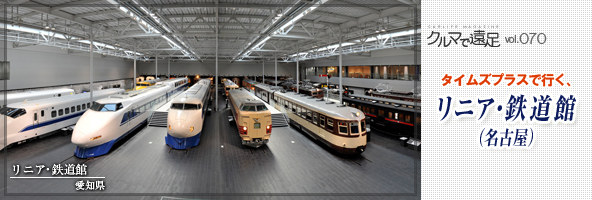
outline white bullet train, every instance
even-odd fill
[[[26,100],[30,101],[35,100],[55,97],[59,97],[67,95],[71,95],[75,93],[73,89],[65,88],[60,88],[58,89],[54,89],[35,91],[30,91],[15,93],[10,93],[5,96],[7,100],[6,104],[10,104],[20,102],[22,102]],[[4,94],[0,94],[0,107],[4,105]]]
[[[187,149],[199,145],[206,110],[210,97],[210,80],[205,79],[198,82],[186,91],[174,99],[172,100],[170,108],[168,112],[167,122],[168,126],[167,133],[165,140],[166,144],[175,149]]]
[[[72,137],[72,143],[77,145],[75,155],[80,158],[96,157],[108,153],[112,146],[117,142],[146,122],[155,109],[163,105],[187,87],[188,82],[188,78],[179,78],[159,82],[155,85],[142,90],[131,91],[119,95],[115,95],[95,101],[89,110],[83,114],[73,132]]]
[[[75,124],[83,113],[90,105],[90,92],[71,95],[16,103],[10,104],[0,110],[1,115],[0,118],[2,120],[7,117],[6,145],[20,143],[71,125]],[[93,98],[103,98],[125,92],[123,89],[112,88],[93,92]],[[4,149],[4,137],[0,137],[0,149]],[[4,123],[0,123],[0,128],[4,131]]]

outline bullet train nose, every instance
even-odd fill
[[[71,142],[80,147],[91,147],[99,145],[103,143],[109,132],[107,128],[112,121],[113,120],[108,120],[111,116],[104,113],[100,113],[91,111],[86,113],[80,118],[73,131]]]
[[[73,133],[71,141],[74,144],[78,146],[84,146],[84,142],[85,143],[88,141],[83,139],[88,137],[81,131],[77,131],[76,133]]]
[[[178,138],[185,138],[189,136],[189,127],[186,127],[186,125],[185,120],[175,120],[175,122],[173,122],[170,124],[169,124],[171,128],[170,127],[169,134],[172,136]]]

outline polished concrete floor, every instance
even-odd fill
[[[5,196],[1,198],[18,199],[38,198],[43,199],[174,199],[181,198],[196,199],[200,198],[213,199],[307,199],[311,198],[330,199],[420,199],[420,156],[417,152],[400,146],[396,139],[384,134],[376,132],[372,134],[366,150],[361,156],[349,157],[339,156],[320,143],[315,142],[305,134],[287,127],[273,129],[271,140],[267,145],[257,149],[242,146],[235,125],[228,122],[229,109],[224,108],[224,99],[220,96],[219,103],[221,110],[206,117],[205,125],[200,144],[188,151],[170,150],[163,140],[167,132],[165,128],[145,126],[129,136],[113,148],[109,154],[91,159],[80,159],[72,157],[75,147],[70,141],[70,135],[59,133],[8,149],[6,156],[7,162],[7,176],[14,176],[12,165],[20,165],[22,174],[23,166],[40,165],[51,166],[55,164],[83,163],[87,165],[88,176],[104,177],[106,190],[101,192],[75,191],[74,183],[78,180],[88,180],[83,178],[69,179],[7,179],[7,188],[4,192],[4,181],[0,182],[2,193],[6,192],[19,195],[36,194],[40,196]],[[104,195],[106,194],[118,196],[96,197],[85,197],[79,195]],[[69,197],[47,196],[64,194],[78,195]],[[50,176],[52,172],[42,172],[40,176]],[[0,177],[5,178],[3,172]]]

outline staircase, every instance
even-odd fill
[[[288,124],[282,113],[275,113],[277,114],[272,114],[272,127],[283,127],[288,126]]]
[[[149,121],[149,126],[162,127],[167,127],[167,122],[168,112],[163,112],[155,111],[151,117]]]

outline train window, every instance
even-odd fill
[[[358,105],[358,109],[363,111],[362,108],[362,106],[360,105]]]
[[[34,121],[35,121],[39,120],[37,119],[38,117],[37,118],[37,113],[34,113]]]
[[[359,128],[358,123],[354,122],[355,123],[350,123],[350,130],[351,134],[358,134],[359,132]]]
[[[339,122],[339,133],[343,135],[347,135],[348,133],[348,126],[346,122]]]
[[[86,108],[86,104],[82,104],[82,109],[85,110]]]
[[[44,117],[44,110],[41,110],[41,117]]]
[[[51,112],[51,117],[54,118],[57,116],[57,112],[55,110]]]
[[[402,121],[405,117],[405,115],[401,114],[397,117],[401,118]]]
[[[59,109],[58,111],[58,115],[61,116],[63,115],[63,109]]]
[[[77,111],[80,111],[81,110],[81,106],[79,105],[75,106],[77,107]]]
[[[325,116],[321,115],[320,118],[320,125],[321,127],[325,127]]]
[[[63,109],[65,110],[65,112],[64,110],[65,114],[69,114],[69,110],[71,109],[68,108]]]
[[[75,106],[72,106],[71,108],[71,112],[76,112]]]
[[[406,115],[405,118],[406,123],[407,122],[411,122],[410,118],[412,117],[410,115]]]
[[[373,108],[371,108],[370,113],[372,114],[376,114],[375,111],[375,109]]]
[[[312,120],[312,112],[309,110],[308,109],[306,119],[308,120]]]
[[[314,124],[318,124],[318,119],[317,121],[318,117],[318,113],[314,112],[316,113],[313,113],[313,122]]]
[[[301,116],[302,108],[300,106],[296,106],[297,108],[297,115],[300,116]]]
[[[392,120],[393,116],[392,112],[388,112],[388,114],[387,118],[391,118]]]
[[[90,108],[90,103],[86,103],[86,107],[89,108]]]
[[[184,104],[184,106],[183,110],[195,110],[199,109],[198,106],[199,105],[193,104]]]
[[[395,118],[393,119],[398,119],[398,113],[395,113]]]
[[[384,110],[378,110],[378,115],[380,116],[384,116]]]
[[[129,118],[129,113],[125,113],[122,119],[122,122],[127,122]]]
[[[258,112],[259,111],[265,111],[269,109],[264,105],[258,105],[256,107]]]
[[[331,119],[327,119],[327,129],[329,129],[329,132],[333,132],[333,120]]]
[[[365,120],[362,120],[361,123],[362,132],[366,131],[366,127]]]
[[[420,117],[416,117],[416,123],[419,124],[421,123],[421,118]]]
[[[61,94],[58,94],[58,97],[61,97]]]
[[[292,112],[296,112],[296,106],[297,105],[290,103],[292,110]]]

